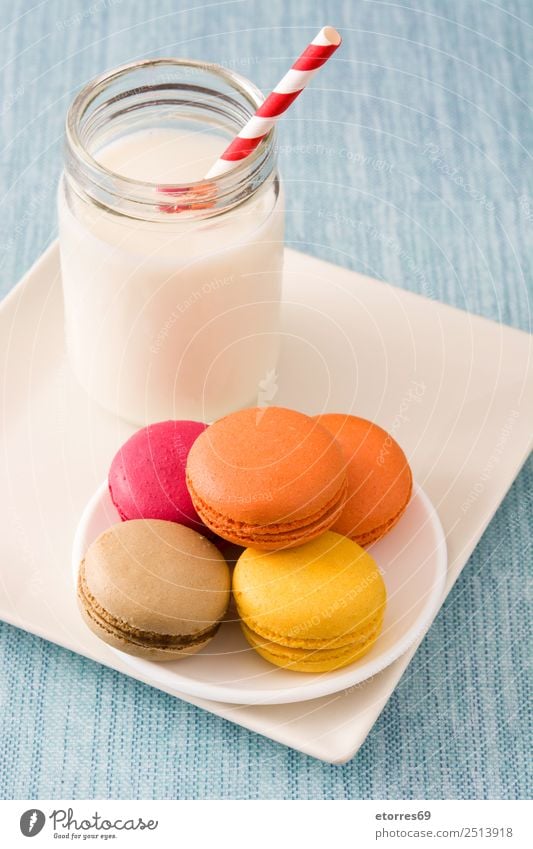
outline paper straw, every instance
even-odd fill
[[[327,26],[322,28],[274,89],[254,115],[246,124],[207,173],[206,179],[222,175],[233,168],[236,164],[251,154],[272,128],[278,119],[288,108],[308,84],[316,73],[341,44],[341,36],[334,28]]]

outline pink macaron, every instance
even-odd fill
[[[202,533],[208,531],[194,508],[186,485],[185,470],[189,451],[196,439],[207,428],[205,424],[192,421],[176,421],[170,420],[149,425],[138,431],[122,445],[112,461],[108,477],[109,489],[112,500],[122,520],[145,519],[156,519],[177,522]]]

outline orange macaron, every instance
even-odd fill
[[[221,419],[206,429],[194,443],[187,459],[187,485],[194,505],[205,524],[222,537],[239,545],[265,551],[294,547],[315,538],[332,526],[340,516],[346,496],[345,463],[340,446],[330,432],[314,419],[294,410],[278,407],[242,409]]]
[[[343,509],[331,529],[352,539],[364,547],[381,538],[399,521],[409,502],[412,491],[412,473],[406,457],[402,449],[389,433],[374,423],[365,419],[345,414],[324,414],[316,417],[316,421],[331,432],[337,441],[343,453],[348,483],[347,496]]]

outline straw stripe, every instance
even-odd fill
[[[320,67],[325,63],[340,45],[341,37],[332,27],[324,27],[318,33],[253,116],[241,130],[222,155],[207,173],[206,178],[211,178],[227,172],[233,167],[232,163],[242,160],[251,154],[270,131],[281,114],[285,112],[306,86]]]
[[[256,114],[239,133],[240,138],[250,138],[262,137],[269,132],[274,123],[274,119],[261,117]]]
[[[300,92],[312,78],[318,69],[314,71],[305,71],[295,70],[291,68],[277,85],[274,90],[275,92],[282,93]]]
[[[310,44],[298,60],[294,63],[293,68],[297,70],[307,71],[308,70],[317,69],[322,66],[337,48],[338,45],[332,45],[326,46]]]
[[[257,146],[264,137],[264,135],[251,139],[238,137],[235,139],[225,153],[224,159],[228,161],[236,161],[246,158]]]
[[[304,86],[302,85],[295,91],[287,93],[282,91],[276,90],[270,94],[261,107],[257,110],[256,115],[260,117],[270,117],[275,118],[284,112],[292,103],[301,92]]]

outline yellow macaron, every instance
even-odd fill
[[[233,591],[244,634],[251,646],[267,661],[292,671],[313,672],[326,672],[348,665],[366,653],[378,637],[382,626],[386,602],[385,586],[377,565],[370,554],[350,539],[333,532],[327,532],[319,537],[297,548],[266,552],[247,548],[239,558],[233,576]]]

